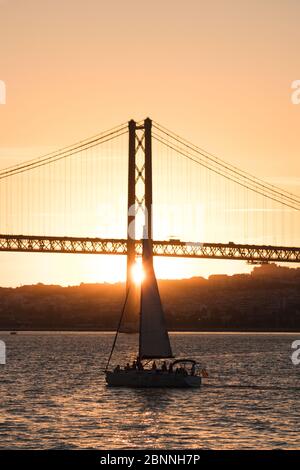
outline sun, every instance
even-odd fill
[[[138,258],[132,268],[132,276],[134,283],[138,285],[141,284],[145,277],[145,273],[143,269],[142,262],[141,258]]]

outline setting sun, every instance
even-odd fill
[[[132,268],[132,276],[135,283],[136,284],[141,284],[145,277],[145,275],[142,264],[142,259],[140,258],[136,260],[136,261]]]

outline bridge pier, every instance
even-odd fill
[[[146,235],[152,243],[152,123],[151,119],[147,118],[142,125],[138,125],[134,120],[129,121],[128,125],[129,133],[128,160],[128,214],[127,221],[128,225],[127,230],[127,274],[126,285],[128,290],[133,281],[132,276],[132,269],[136,260],[136,218],[137,212],[141,209],[143,212],[143,225],[146,229]],[[142,192],[140,184],[138,189],[138,184],[142,182]]]
[[[127,227],[127,267],[126,288],[128,292],[131,282],[133,282],[132,277],[132,268],[135,262],[136,253],[135,244],[136,233],[135,232],[136,199],[135,182],[136,163],[135,159],[136,151],[136,122],[132,119],[128,124],[129,133],[128,170],[128,204]]]

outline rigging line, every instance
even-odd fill
[[[254,192],[270,199],[278,203],[293,209],[297,211],[299,211],[300,209],[289,204],[285,202],[280,201],[255,189],[248,186],[237,180],[235,180],[231,177],[220,172],[202,163],[198,160],[196,160],[190,156],[184,153],[180,150],[164,142],[155,136],[154,135],[154,139],[175,151],[183,156],[200,165],[203,166],[209,170],[214,172],[231,181],[245,188]]]
[[[120,131],[126,128],[125,123],[120,125],[103,132],[95,135],[83,140],[74,143],[74,144],[66,146],[36,158],[27,161],[23,164],[21,163],[16,165],[10,166],[0,171],[0,172],[13,170],[18,168],[23,165],[28,164],[28,165],[32,163],[37,162],[43,159],[49,158],[58,154],[65,153],[72,150],[73,148],[77,148],[81,145],[84,146],[90,142],[94,142],[96,140],[100,140],[105,137],[112,134]]]
[[[225,173],[219,173],[217,168],[213,166],[205,166],[212,171],[213,171],[217,172],[225,177],[230,176],[236,179],[233,181],[239,181],[236,176],[232,175],[229,175]],[[202,160],[198,157],[195,156],[188,151],[185,155],[190,157],[194,161],[204,165],[203,160]],[[168,140],[155,133],[153,133],[154,138],[159,138],[164,140],[165,145],[167,145]],[[257,186],[257,184],[256,183],[251,181],[251,185],[255,185],[255,187],[250,189],[256,189],[260,190],[261,189],[261,185]],[[183,149],[179,147],[175,144],[172,144],[175,146],[174,150],[178,149],[182,151],[183,153]],[[273,193],[270,194],[266,192],[264,195],[266,197],[272,197]],[[292,200],[293,204],[299,205],[300,203],[296,200]],[[245,178],[241,175],[237,175],[241,178]],[[211,164],[206,162],[206,165],[210,165]],[[282,197],[286,197],[281,194],[280,195]],[[274,199],[278,197],[274,195]],[[290,203],[291,202],[287,201],[286,202],[290,204]],[[249,189],[248,186],[244,186]],[[282,203],[281,199],[279,203]]]
[[[120,317],[118,324],[118,326],[116,332],[111,350],[107,363],[105,370],[106,371],[107,371],[112,355],[114,350],[117,339],[119,332],[121,324],[124,314],[127,301],[129,294],[129,290],[131,289],[127,289],[125,299]]]
[[[198,153],[217,164],[224,167],[230,171],[236,173],[245,178],[250,180],[254,180],[256,184],[258,184],[266,188],[270,191],[277,192],[281,195],[284,195],[284,197],[292,200],[297,199],[300,203],[300,197],[292,193],[266,182],[255,176],[231,164],[229,164],[211,153],[205,150],[200,148],[183,138],[165,128],[158,123],[154,122],[153,126],[157,129],[180,143],[185,146]],[[292,196],[291,198],[288,196]]]
[[[80,148],[75,151],[70,153],[66,155],[60,155],[62,156],[57,155],[56,158],[54,158],[50,160],[37,162],[38,163],[34,166],[29,167],[31,168],[22,167],[14,172],[15,173],[5,174],[1,174],[0,172],[0,180],[8,178],[17,174],[32,170],[46,165],[51,164],[60,160],[65,159],[79,153],[83,151],[99,145],[98,141],[94,144],[84,148]],[[108,139],[102,141],[101,144],[117,138],[127,133],[127,130],[122,133],[113,136]]]

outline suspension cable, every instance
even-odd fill
[[[96,136],[89,138],[67,147],[65,147],[55,152],[52,152],[36,159],[31,160],[24,163],[9,167],[0,171],[0,179],[29,170],[34,168],[39,167],[70,156],[78,153],[83,150],[86,150],[90,148],[108,141],[127,133],[127,126],[122,125],[109,131],[107,131]]]
[[[196,146],[185,139],[170,131],[154,121],[153,127],[179,143],[185,147],[199,154],[203,157],[217,165],[245,179],[269,192],[274,193],[283,197],[287,199],[296,204],[300,204],[300,196],[296,195],[276,186],[266,182],[240,169],[233,165],[229,164],[212,154]]]
[[[300,210],[300,208],[294,206],[290,203],[281,201],[270,195],[262,192],[262,191],[254,187],[252,187],[235,177],[235,178],[231,175],[226,174],[215,168],[210,166],[208,166],[207,162],[203,162],[203,160],[197,159],[181,149],[163,140],[163,138],[155,133],[153,133],[153,138],[162,144],[178,153],[182,156],[190,160],[223,177],[241,186],[258,194],[268,198],[280,204],[288,207],[298,211]],[[296,200],[294,204],[297,204]]]

